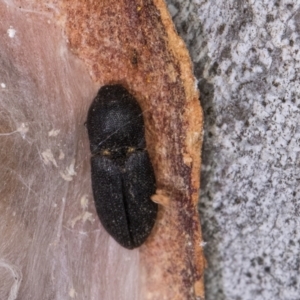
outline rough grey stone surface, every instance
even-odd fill
[[[300,203],[299,199],[300,193],[300,95],[299,77],[300,57],[300,0],[251,0],[245,1],[225,0],[168,0],[167,2],[178,31],[187,44],[194,64],[195,74],[198,80],[205,120],[205,128],[203,152],[202,184],[200,210],[208,268],[206,272],[206,300],[236,299],[251,300],[271,300],[275,299],[294,300],[300,299],[300,229],[299,225]]]

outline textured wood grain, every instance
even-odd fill
[[[141,299],[204,299],[203,272],[205,265],[201,243],[202,239],[197,206],[199,192],[200,156],[202,140],[202,112],[199,101],[199,97],[192,71],[191,61],[185,46],[176,33],[163,0],[150,0],[86,1],[63,1],[61,13],[64,28],[71,50],[84,61],[92,77],[98,84],[121,83],[137,98],[144,112],[147,145],[155,171],[158,190],[152,199],[160,204],[159,218],[151,236],[141,249],[142,289]]]

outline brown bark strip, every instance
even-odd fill
[[[202,140],[202,112],[199,102],[190,59],[182,41],[177,35],[163,0],[109,0],[95,1],[74,0],[62,2],[62,13],[66,34],[72,51],[85,62],[94,80],[100,85],[119,82],[129,89],[137,98],[144,112],[147,146],[155,171],[158,189],[153,199],[161,204],[158,220],[152,235],[140,249],[143,278],[141,299],[204,299],[203,272],[205,264],[201,243],[202,239],[197,207],[199,193],[200,155]]]

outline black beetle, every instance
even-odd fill
[[[146,148],[144,133],[144,123],[141,109],[136,100],[122,85],[106,85],[100,89],[89,110],[86,124],[90,141],[92,187],[97,213],[102,224],[109,234],[120,244],[125,248],[132,249],[141,245],[148,237],[155,223],[158,207],[150,198],[156,189],[154,172]]]

